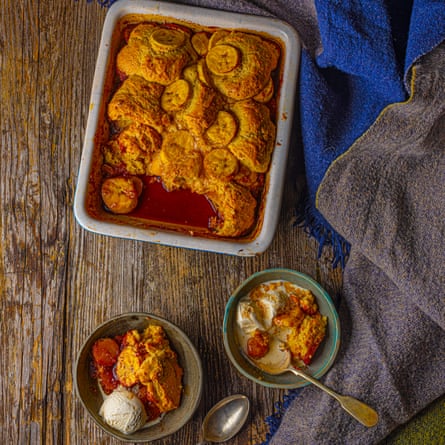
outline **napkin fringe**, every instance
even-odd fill
[[[281,423],[283,415],[287,409],[293,401],[299,394],[302,388],[289,390],[284,396],[283,401],[275,402],[274,407],[275,410],[273,414],[265,418],[265,422],[269,429],[269,431],[266,435],[266,440],[260,444],[263,445],[269,445],[270,441],[278,429]]]
[[[118,0],[87,0],[87,3],[97,2],[100,6],[105,7],[109,7]],[[79,0],[74,0],[77,1]]]
[[[339,265],[343,270],[349,256],[351,247],[349,243],[331,227],[318,213],[314,211],[308,196],[305,196],[297,203],[296,207],[295,226],[302,227],[307,234],[315,239],[319,243],[318,258],[320,258],[325,247],[332,247],[333,254],[332,265],[334,269]]]

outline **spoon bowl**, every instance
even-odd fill
[[[204,442],[212,442],[219,443],[227,441],[234,436],[240,431],[248,417],[250,406],[249,399],[245,396],[240,394],[236,394],[224,398],[212,407],[204,419],[202,426],[202,435]]]
[[[277,347],[273,351],[273,355],[271,359],[265,358],[257,360],[253,360],[245,354],[246,358],[252,362],[255,366],[272,375],[277,375],[287,372],[291,372],[300,377],[313,384],[337,400],[343,409],[366,427],[372,427],[376,425],[378,421],[378,414],[374,409],[362,402],[352,397],[341,395],[329,388],[313,377],[300,369],[293,367],[291,363],[291,355],[289,349]]]

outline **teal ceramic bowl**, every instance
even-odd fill
[[[328,322],[326,336],[316,352],[311,363],[306,370],[311,375],[316,378],[320,378],[330,369],[334,362],[340,345],[340,327],[338,315],[331,298],[321,286],[309,276],[293,270],[282,268],[262,270],[254,274],[244,281],[232,294],[226,306],[223,325],[223,337],[225,350],[234,367],[245,377],[261,385],[272,388],[291,389],[306,386],[308,382],[290,372],[279,375],[271,375],[264,372],[246,359],[242,352],[236,336],[236,319],[237,307],[239,300],[250,292],[253,288],[262,283],[275,280],[282,280],[291,282],[303,288],[309,289],[315,296],[321,314],[327,316]]]
[[[191,419],[199,405],[203,386],[203,371],[200,357],[193,344],[184,332],[175,325],[167,320],[152,314],[135,312],[120,315],[109,320],[97,327],[85,341],[80,350],[74,369],[74,383],[77,394],[82,404],[94,422],[103,430],[110,435],[123,442],[149,442],[163,438],[172,434],[180,429]],[[184,371],[183,380],[183,391],[180,406],[176,409],[167,413],[159,423],[153,425],[130,434],[124,434],[112,428],[105,423],[99,413],[103,400],[97,381],[91,374],[91,349],[95,341],[103,337],[111,337],[119,334],[123,334],[129,330],[134,329],[142,331],[149,325],[161,325],[166,333],[172,347],[178,355],[178,360]]]

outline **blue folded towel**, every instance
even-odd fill
[[[315,207],[316,193],[323,178],[331,163],[349,148],[355,140],[363,134],[387,105],[408,99],[409,87],[404,80],[404,75],[416,59],[429,51],[445,37],[445,2],[425,0],[420,1],[346,0],[337,1],[327,0],[315,0],[322,48],[316,56],[303,50],[300,79],[301,111],[301,125],[309,196],[304,217],[310,231],[322,244],[326,242],[334,245],[337,260],[344,260],[344,242]]]

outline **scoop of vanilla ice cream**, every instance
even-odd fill
[[[141,428],[147,422],[147,415],[144,406],[138,397],[133,393],[124,389],[117,389],[105,398],[99,413],[108,425],[126,434],[130,434]]]
[[[265,331],[272,327],[273,319],[277,314],[280,308],[286,304],[287,296],[278,290],[266,292],[259,298],[252,300],[247,296],[242,298],[238,304],[237,319],[238,326],[247,334],[251,333],[258,329]]]
[[[262,323],[258,318],[258,314],[256,313],[255,308],[251,301],[247,299],[246,300],[242,299],[239,303],[237,309],[237,323],[239,327],[244,333],[248,334],[253,333],[257,329],[264,330],[264,327]]]
[[[279,309],[285,305],[287,300],[287,296],[281,292],[277,291],[275,292],[267,292],[260,298],[255,301],[255,304],[258,308],[256,312],[261,314],[260,317],[265,330],[272,328],[273,319],[277,314]]]

